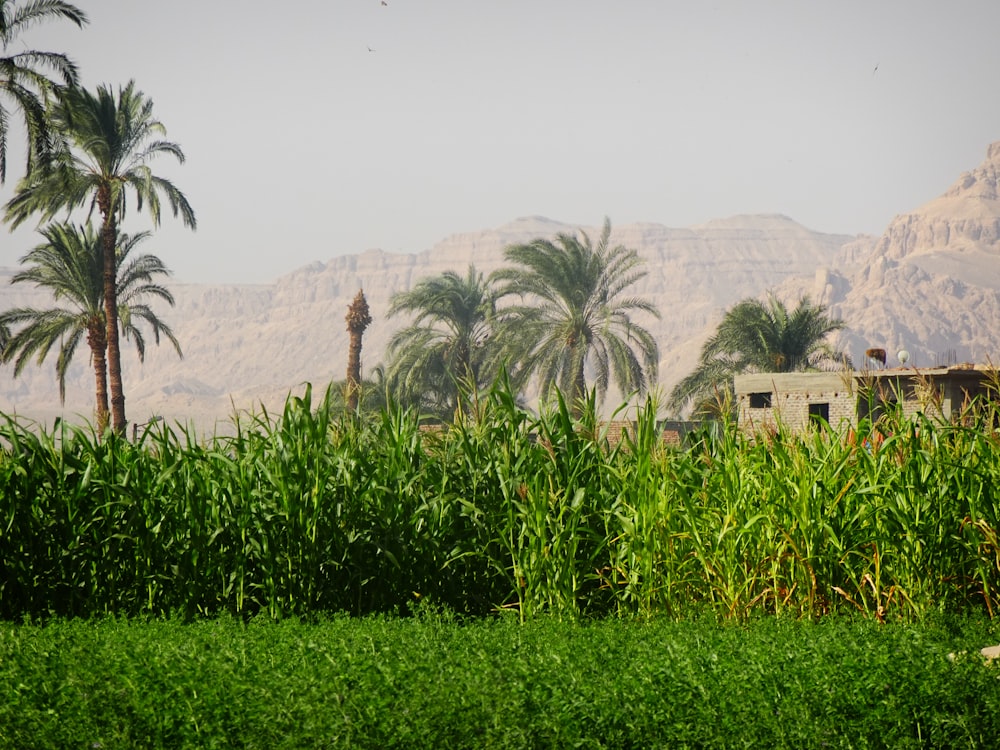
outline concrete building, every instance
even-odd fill
[[[769,373],[737,375],[734,382],[740,428],[752,431],[774,427],[779,421],[792,431],[804,431],[814,420],[825,420],[836,428],[846,428],[867,417],[877,418],[890,405],[899,405],[905,414],[911,415],[922,412],[947,420],[954,419],[971,398],[981,395],[998,396],[990,384],[995,381],[997,370],[991,367],[963,364],[954,366],[920,369],[910,367],[832,372]]]

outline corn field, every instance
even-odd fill
[[[189,429],[157,422],[135,443],[60,423],[50,431],[3,417],[0,431],[0,618],[114,615],[308,616],[317,612],[404,613],[418,602],[477,616],[514,608],[524,620],[546,613],[568,619],[625,615],[681,617],[707,611],[727,620],[774,612],[807,619],[850,610],[880,620],[916,618],[936,611],[984,610],[991,618],[1000,606],[1000,457],[995,406],[972,404],[957,424],[893,416],[861,427],[855,440],[827,427],[799,437],[783,430],[750,439],[728,424],[692,434],[682,449],[663,444],[657,429],[655,404],[649,402],[622,444],[610,446],[592,401],[577,422],[564,403],[538,417],[520,408],[511,393],[499,388],[474,403],[473,412],[444,430],[422,430],[417,414],[389,409],[371,419],[334,410],[329,393],[315,405],[310,389],[286,402],[283,413],[234,416],[233,434],[199,441]]]

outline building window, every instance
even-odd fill
[[[829,423],[829,403],[824,402],[822,403],[810,403],[808,406],[808,410],[810,423],[815,424],[823,422]]]
[[[750,393],[749,396],[750,408],[758,409],[763,408],[770,408],[772,405],[772,394],[769,392],[762,392],[758,393]]]
[[[886,414],[895,410],[897,402],[894,398],[885,398],[885,394],[870,392],[859,394],[857,408],[858,420],[869,420],[873,423],[882,419]]]

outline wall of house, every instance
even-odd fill
[[[810,407],[826,403],[828,421],[835,427],[853,425],[856,421],[856,410],[855,397],[851,390],[852,380],[839,373],[786,373],[782,374],[758,374],[737,376],[735,385],[739,424],[750,431],[774,428],[779,422],[793,431],[804,431],[810,423]],[[753,394],[771,393],[771,407],[753,408]]]
[[[775,427],[779,422],[793,431],[804,431],[810,423],[810,407],[826,403],[829,423],[836,428],[856,426],[859,419],[859,405],[863,416],[868,413],[868,405],[859,403],[867,391],[873,393],[872,416],[878,416],[882,408],[879,402],[901,403],[903,416],[912,417],[921,412],[948,420],[957,416],[969,396],[985,393],[982,371],[966,368],[942,368],[913,374],[900,372],[755,374],[737,376],[734,383],[740,426],[750,431]],[[761,406],[766,394],[770,397],[769,405]]]
[[[970,399],[978,397],[990,398],[992,395],[988,386],[988,381],[984,374],[976,372],[954,373],[942,386],[942,408],[946,419],[957,419],[968,405]]]

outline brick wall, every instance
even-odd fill
[[[751,408],[749,394],[741,394],[738,398],[739,424],[753,430],[775,428],[779,422],[788,428],[796,432],[804,430],[810,423],[810,406],[827,405],[827,417],[831,425],[835,427],[854,425],[856,421],[856,398],[848,391],[842,387],[833,391],[815,390],[800,392],[771,392],[771,407]]]

